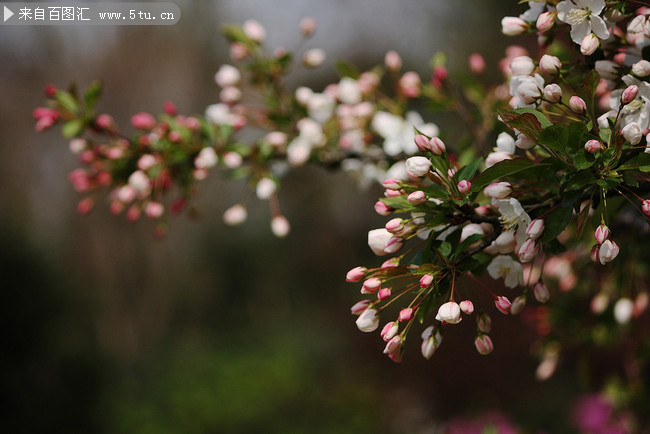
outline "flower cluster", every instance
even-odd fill
[[[544,380],[553,374],[569,333],[559,333],[569,321],[563,308],[554,309],[556,298],[570,304],[573,297],[589,300],[589,314],[602,322],[610,319],[623,328],[648,308],[647,266],[643,244],[635,245],[650,219],[650,8],[628,1],[581,0],[531,1],[522,15],[503,18],[502,31],[507,35],[534,35],[540,46],[536,56],[519,46],[508,47],[500,66],[505,83],[490,88],[479,79],[487,64],[478,53],[469,57],[470,74],[455,76],[447,71],[445,55],[437,53],[431,61],[433,69],[428,80],[404,68],[398,53],[389,50],[382,64],[363,72],[344,62],[336,63],[339,79],[319,90],[302,87],[287,90],[284,79],[297,67],[316,68],[326,61],[325,53],[316,47],[296,54],[280,47],[268,52],[265,47],[266,30],[256,21],[223,27],[230,44],[231,65],[223,65],[215,75],[220,101],[206,108],[205,116],[182,116],[170,102],[159,117],[140,112],[132,117],[133,135],[123,134],[109,115],[94,112],[102,86],[93,83],[81,96],[47,87],[48,106],[34,110],[37,132],[58,124],[83,166],[69,175],[75,189],[87,195],[78,206],[83,214],[91,209],[101,187],[107,187],[111,211],[135,221],[142,213],[156,220],[183,208],[192,195],[196,184],[217,167],[233,177],[245,178],[259,199],[270,201],[272,231],[280,237],[289,234],[289,223],[279,210],[278,191],[282,175],[292,167],[314,164],[347,171],[366,185],[381,184],[384,195],[374,205],[375,212],[389,218],[384,227],[368,231],[368,244],[374,254],[388,258],[378,267],[355,266],[345,280],[359,284],[363,299],[352,306],[358,328],[365,333],[380,329],[385,354],[395,362],[403,359],[408,332],[421,323],[421,353],[428,360],[441,345],[445,331],[473,315],[476,328],[474,347],[483,356],[493,351],[491,314],[530,313],[524,316],[540,337],[533,351],[541,358],[536,377]],[[465,127],[462,134],[447,133],[413,109],[424,106],[455,116]],[[227,224],[238,224],[247,220],[244,200],[223,213]],[[309,17],[299,24],[303,39],[312,37],[317,23]],[[249,127],[251,132],[244,142],[238,131]],[[577,270],[581,267],[592,274],[586,281]],[[180,196],[168,205],[166,199],[172,193]],[[594,337],[606,333],[594,325]],[[481,305],[486,296],[494,305]],[[600,291],[585,281],[598,282]]]

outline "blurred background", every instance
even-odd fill
[[[560,432],[577,389],[571,376],[562,369],[545,384],[533,380],[537,361],[528,355],[534,332],[517,318],[494,317],[494,354],[483,358],[473,349],[474,323],[469,320],[448,331],[444,344],[429,362],[421,358],[418,338],[413,335],[402,364],[394,364],[381,353],[384,345],[377,333],[359,333],[348,308],[359,299],[358,286],[343,282],[348,268],[379,263],[365,244],[367,231],[386,222],[371,209],[380,190],[361,191],[345,175],[306,168],[291,173],[280,190],[282,211],[292,223],[292,234],[284,240],[271,236],[267,204],[251,201],[249,222],[232,230],[221,222],[222,211],[239,200],[246,185],[221,180],[216,173],[200,185],[196,220],[184,215],[172,218],[166,239],[154,239],[152,222],[128,223],[109,214],[107,205],[99,206],[87,217],[76,214],[78,195],[66,179],[77,163],[56,131],[35,134],[31,111],[43,103],[46,83],[65,88],[73,81],[83,88],[96,78],[103,79],[106,91],[98,108],[124,126],[136,111],[160,112],[166,99],[175,103],[181,113],[200,113],[219,98],[213,75],[221,63],[228,63],[228,46],[218,30],[221,23],[257,19],[268,31],[267,47],[293,47],[299,40],[298,22],[307,15],[317,18],[318,30],[307,46],[328,51],[328,63],[314,72],[298,73],[290,79],[318,90],[337,78],[331,63],[339,58],[367,68],[383,61],[384,52],[394,48],[403,56],[405,68],[428,74],[431,55],[442,50],[449,54],[450,70],[465,70],[468,54],[483,52],[489,65],[485,80],[499,80],[497,63],[509,41],[500,34],[500,18],[525,11],[516,1],[370,0],[227,0],[196,2],[178,0],[181,22],[171,27],[0,27],[0,224],[2,285],[0,375],[2,421],[8,432],[200,433],[205,432],[437,432],[445,421],[491,414],[524,426]]]

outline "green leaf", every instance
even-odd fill
[[[590,170],[582,170],[575,173],[566,184],[565,189],[569,191],[572,190],[579,190],[584,188],[588,185],[595,183],[595,178],[593,174]]]
[[[638,159],[639,163],[639,170],[643,172],[649,172],[650,170],[650,154],[644,152],[640,154],[639,155]]]
[[[623,178],[626,185],[632,187],[638,187],[638,182],[633,172],[629,171],[625,171],[623,174]]]
[[[611,130],[609,129],[601,129],[599,132],[600,139],[601,139],[603,143],[609,143],[609,142],[611,135]]]
[[[462,242],[458,245],[453,255],[452,254],[452,259],[462,253],[466,249],[473,244],[478,241],[484,236],[480,234],[473,234],[467,238]]]
[[[443,241],[438,248],[438,250],[443,256],[448,257],[452,251],[452,244],[446,241]]]
[[[79,110],[79,106],[78,102],[70,93],[62,91],[58,91],[55,96],[55,98],[60,105],[61,105],[63,109],[73,114],[78,114]]]
[[[416,207],[409,202],[406,197],[402,195],[402,196],[379,198],[382,202],[391,208],[398,210],[408,210],[413,209]]]
[[[471,191],[475,192],[478,191],[495,180],[515,173],[524,171],[540,165],[537,165],[533,162],[525,158],[517,158],[509,160],[505,160],[498,163],[487,169],[476,178],[472,184]]]
[[[543,130],[540,134],[538,139],[538,143],[544,145],[550,149],[562,152],[566,152],[569,135],[568,127],[564,124],[555,124]]]
[[[561,206],[557,207],[545,220],[545,227],[541,239],[543,243],[549,242],[557,237],[566,227],[569,223],[572,215],[573,210],[572,206],[564,206],[564,202]]]
[[[512,128],[516,128],[532,140],[537,141],[542,130],[551,126],[552,122],[542,113],[536,110],[527,108],[526,108],[507,111],[499,109],[497,111],[503,121]]]
[[[432,292],[426,296],[422,301],[417,311],[416,319],[422,324],[427,316],[431,310],[433,303],[433,295],[434,291],[430,291]]]
[[[101,80],[96,80],[87,88],[84,94],[84,100],[85,106],[88,111],[92,111],[95,107],[101,95],[103,86]]]
[[[587,152],[583,149],[578,149],[576,153],[572,156],[573,158],[573,164],[575,168],[579,170],[586,169],[590,167],[595,163],[595,159],[593,155]]]
[[[458,180],[470,180],[475,174],[479,166],[483,160],[482,158],[477,158],[465,166],[458,172],[457,177]]]
[[[337,73],[341,77],[350,77],[356,80],[360,76],[360,72],[358,68],[353,64],[349,62],[341,61],[340,60],[335,62],[334,67]]]
[[[85,127],[85,122],[81,119],[74,119],[69,121],[65,122],[62,128],[62,134],[64,138],[68,139],[79,136],[83,131]]]
[[[584,81],[583,86],[585,90],[585,94],[586,98],[585,100],[588,110],[593,111],[594,103],[595,92],[598,85],[600,81],[600,76],[596,71],[592,69]]]

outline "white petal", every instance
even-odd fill
[[[597,35],[600,39],[604,40],[608,39],[610,35],[605,22],[602,18],[595,16],[591,16],[591,31]]]
[[[592,19],[594,15],[599,15],[605,7],[605,0],[576,0],[576,2],[580,8],[584,9],[588,8],[592,13]]]
[[[591,32],[591,25],[590,20],[586,19],[579,23],[572,26],[570,33],[573,41],[578,44],[581,44],[583,39]]]

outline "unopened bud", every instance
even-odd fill
[[[511,303],[507,297],[503,296],[497,296],[495,299],[495,305],[500,312],[504,314],[508,314],[510,312],[511,304]]]
[[[468,194],[471,189],[471,182],[470,182],[466,180],[461,180],[458,184],[458,189],[461,194]]]
[[[583,39],[580,46],[581,53],[588,56],[594,53],[600,44],[598,37],[595,34],[591,33],[586,36]]]
[[[433,137],[430,141],[430,151],[436,155],[441,155],[446,152],[446,147],[444,143],[441,139],[437,137]]]
[[[502,28],[502,33],[509,36],[513,36],[521,34],[528,29],[528,25],[525,21],[520,18],[516,17],[504,17],[501,22]]]
[[[620,100],[623,105],[628,104],[636,99],[637,95],[638,95],[639,89],[637,85],[630,85],[625,89],[621,95]]]
[[[587,152],[591,153],[595,153],[599,151],[603,148],[603,146],[601,142],[595,139],[590,139],[592,140],[589,140],[585,143],[584,148]]]
[[[594,236],[598,244],[602,244],[609,238],[610,232],[609,228],[604,224],[602,224],[598,227],[597,227],[594,233]]]
[[[586,111],[586,105],[585,101],[581,98],[577,96],[572,96],[569,101],[569,106],[573,112],[580,114],[585,113]]]
[[[529,225],[526,230],[526,234],[530,239],[535,240],[542,234],[545,226],[543,219],[538,219],[533,220]]]
[[[536,300],[540,302],[540,303],[544,303],[549,300],[550,295],[548,290],[546,286],[543,282],[539,282],[534,286],[533,291]]]
[[[481,355],[485,355],[490,354],[493,350],[493,344],[491,339],[488,335],[484,334],[480,334],[480,335],[476,337],[474,343],[477,350]]]
[[[349,282],[357,282],[364,278],[368,270],[366,267],[359,266],[350,270],[346,275],[346,281]]]
[[[541,32],[545,32],[549,30],[553,27],[557,16],[557,12],[553,12],[547,11],[539,15],[537,19],[536,24],[537,29]]]
[[[459,305],[462,312],[468,315],[472,314],[474,311],[474,307],[473,303],[469,300],[463,300]]]
[[[561,62],[559,58],[551,55],[545,54],[540,58],[539,66],[542,71],[547,74],[554,75],[558,73],[561,68]]]
[[[561,101],[562,95],[562,91],[559,85],[555,84],[556,83],[552,83],[544,87],[543,92],[544,98],[548,101],[552,103],[556,103]]]

